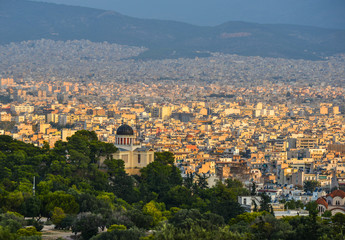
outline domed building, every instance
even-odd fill
[[[115,145],[120,145],[129,146],[135,144],[135,137],[133,129],[129,125],[125,124],[123,124],[117,129],[116,136]]]
[[[332,215],[334,215],[339,212],[340,213],[345,214],[345,192],[341,190],[334,190],[333,192],[323,197],[318,198],[316,202],[318,205],[318,209],[320,214],[322,214],[327,210],[331,211]]]
[[[116,133],[115,143],[114,145],[118,148],[117,152],[112,155],[113,159],[119,159],[123,160],[125,164],[125,168],[126,172],[130,175],[135,175],[140,174],[140,169],[147,166],[150,163],[154,161],[154,151],[151,149],[143,147],[135,135],[132,127],[126,124],[122,124],[117,130]],[[100,165],[102,165],[105,159],[101,159]]]

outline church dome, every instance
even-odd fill
[[[130,125],[124,124],[120,126],[117,130],[116,134],[119,135],[134,135],[134,131],[133,131],[132,127],[128,126]]]

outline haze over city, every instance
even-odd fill
[[[186,1],[182,0],[169,1],[165,0],[128,0],[126,1],[118,0],[47,0],[43,2],[48,2],[110,10],[134,17],[156,19],[162,19],[179,21],[199,25],[214,26],[229,21],[241,21],[261,23],[282,24],[291,24],[317,26],[321,27],[345,29],[345,19],[344,15],[345,9],[345,2],[342,0],[305,0],[301,1],[295,0],[217,0],[190,0]]]

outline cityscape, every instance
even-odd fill
[[[86,40],[58,40],[42,39],[0,44],[0,239],[38,240],[43,239],[139,239],[143,240],[168,239],[344,239],[345,233],[345,53],[339,53],[316,60],[251,56],[207,51],[207,56],[184,57],[142,60],[138,56],[147,51],[147,47]]]

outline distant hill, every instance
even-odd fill
[[[290,25],[272,25],[238,22],[229,22],[213,27],[203,27],[172,21],[153,20],[133,18],[115,12],[95,9],[20,0],[0,0],[0,44],[46,38],[46,39],[61,40],[86,39],[96,42],[106,42],[147,47],[149,50],[140,55],[139,58],[170,58],[204,56],[209,52],[219,52],[250,56],[313,59],[321,59],[326,56],[345,52],[345,30],[336,30]]]

